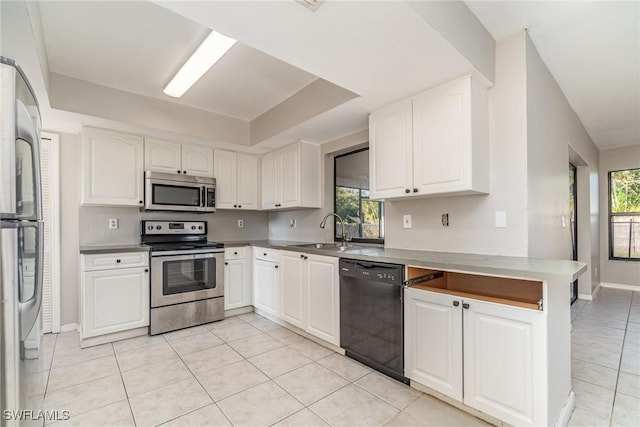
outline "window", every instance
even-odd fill
[[[609,234],[610,250],[610,259],[627,260],[640,260],[640,169],[629,169],[609,172],[609,214],[610,230]]]
[[[350,239],[361,242],[384,243],[384,207],[382,202],[369,200],[369,152],[367,148],[334,157],[335,185],[334,196],[335,212],[344,220],[345,232]],[[341,227],[336,218],[335,225],[335,240],[341,240]]]

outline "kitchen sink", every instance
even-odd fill
[[[318,249],[323,250],[345,252],[356,251],[360,252],[375,251],[379,250],[379,248],[369,246],[357,245],[347,244],[349,245],[344,246],[340,243],[312,243],[308,244],[295,245],[295,247],[300,248]]]
[[[339,251],[343,251],[348,250],[353,248],[352,244],[344,246],[338,243],[312,243],[310,244],[295,245],[297,246],[295,247],[304,248],[319,249]]]

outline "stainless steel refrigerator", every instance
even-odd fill
[[[38,375],[33,368],[40,354],[41,333],[39,314],[41,309],[43,276],[43,222],[41,196],[39,133],[39,110],[33,91],[23,73],[14,61],[0,56],[0,274],[0,426],[29,424],[33,421],[40,425],[44,390],[34,381]]]

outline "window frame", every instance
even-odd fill
[[[617,216],[631,216],[640,217],[640,212],[614,213],[612,212],[611,199],[611,179],[612,173],[628,171],[640,170],[640,168],[626,168],[628,169],[623,169],[608,171],[607,176],[607,194],[608,216],[608,234],[609,256],[609,260],[616,261],[636,262],[640,262],[640,257],[636,258],[630,257],[618,257],[614,256],[613,237],[613,218]],[[629,238],[631,242],[631,233]]]
[[[332,185],[333,193],[333,212],[337,213],[336,194],[337,183],[336,185],[337,172],[336,163],[339,158],[365,151],[370,151],[368,146],[334,156],[333,161],[333,187]],[[380,230],[383,237],[376,239],[355,237],[351,239],[352,242],[357,243],[384,244],[384,215],[385,211],[384,206],[384,202],[378,201],[380,204]],[[338,242],[342,240],[335,235],[339,226],[337,218],[333,216],[334,224],[334,242]],[[362,198],[360,192],[360,213],[362,214],[361,206],[362,204]],[[359,227],[361,234],[362,230],[362,223]],[[344,188],[354,188],[352,187],[340,186]],[[356,190],[362,190],[361,188]]]

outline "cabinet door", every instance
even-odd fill
[[[244,259],[234,259],[225,261],[224,294],[224,300],[225,310],[248,306],[251,305],[251,287],[250,270],[248,261]]]
[[[308,288],[306,305],[308,312],[307,332],[337,346],[340,346],[340,313],[338,267],[338,258],[313,255],[308,255],[307,265]]]
[[[213,149],[194,145],[182,144],[182,167],[183,173],[194,176],[212,177],[214,176],[213,167]]]
[[[301,205],[300,196],[300,148],[299,144],[295,144],[287,147],[280,152],[279,177],[279,182],[281,207],[295,207]]]
[[[238,153],[237,156],[237,198],[238,208],[258,210],[258,158],[255,156]]]
[[[306,278],[303,274],[303,267],[306,267],[306,263],[303,259],[303,254],[295,252],[287,252],[283,251],[281,254],[281,317],[286,321],[302,329],[305,327],[305,296]]]
[[[255,260],[254,267],[254,278],[253,299],[255,307],[262,310],[267,313],[279,317],[279,279],[278,264],[261,260]]]
[[[181,144],[173,142],[149,138],[145,138],[144,145],[144,165],[145,170],[149,170],[166,173],[181,173]]]
[[[474,300],[463,300],[469,307],[463,310],[464,346],[464,403],[513,425],[546,425],[546,363],[547,353],[545,337],[545,313],[529,309],[514,307]]]
[[[143,185],[144,181],[143,168],[144,164],[143,157],[143,138],[139,136],[124,134],[93,128],[85,128],[83,136],[82,188],[82,205],[141,206],[143,203]]]
[[[463,386],[462,323],[462,306],[460,298],[448,295],[408,288],[404,291],[405,359],[405,375],[409,378],[457,400],[462,400]]]
[[[470,77],[437,88],[414,97],[413,104],[414,153],[413,174],[414,188],[418,189],[417,194],[433,194],[464,190],[470,188],[471,174],[471,114]],[[479,167],[488,167],[488,165],[479,165]]]
[[[83,338],[85,338],[117,332],[149,325],[149,281],[147,268],[128,268],[110,270],[85,272],[83,276],[82,303],[82,324]]]
[[[231,209],[237,207],[236,191],[237,185],[237,156],[235,152],[223,150],[215,150],[214,155],[214,170],[216,181],[216,207],[222,209]]]
[[[370,148],[370,199],[383,199],[389,197],[402,197],[413,191],[412,128],[412,101],[409,99],[371,113],[369,120]]]
[[[261,184],[262,192],[261,203],[262,209],[274,209],[280,202],[279,198],[280,194],[279,183],[279,170],[278,166],[279,158],[276,152],[272,152],[262,156],[261,163]]]

